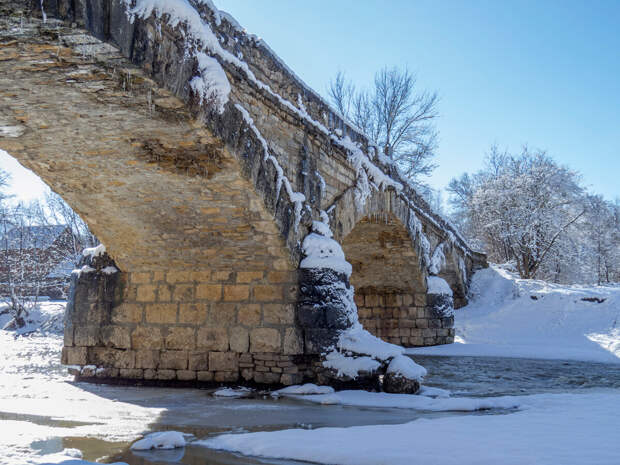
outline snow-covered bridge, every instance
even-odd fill
[[[473,252],[450,225],[438,217],[366,138],[346,123],[263,43],[205,0],[46,0],[30,2],[0,0],[0,146],[37,174],[80,214],[108,249],[90,251],[75,277],[62,358],[67,364],[98,367],[82,370],[82,376],[191,381],[247,381],[291,384],[320,374],[319,354],[335,344],[342,332],[360,323],[384,340],[406,346],[439,344],[453,341],[452,294],[456,307],[464,303],[468,276],[485,262],[483,255]],[[379,357],[361,343],[349,351]],[[349,283],[355,288],[354,305]]]

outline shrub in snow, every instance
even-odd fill
[[[173,449],[179,447],[184,447],[186,443],[184,436],[181,432],[173,431],[166,431],[164,432],[156,432],[148,434],[142,439],[135,442],[131,447],[132,450],[169,449]]]

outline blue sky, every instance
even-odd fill
[[[430,180],[433,187],[444,188],[452,177],[480,168],[484,155],[493,143],[516,152],[523,144],[547,150],[555,159],[583,173],[584,185],[612,200],[620,195],[620,1],[461,1],[393,0],[389,1],[315,0],[308,2],[293,0],[216,0],[217,6],[231,13],[250,32],[262,37],[307,84],[324,95],[328,82],[338,70],[344,70],[360,87],[371,83],[375,71],[383,66],[407,66],[417,74],[420,88],[438,91],[440,117],[437,122],[441,137],[436,161],[439,166]],[[20,197],[29,198],[39,196],[42,188],[17,169],[11,169]],[[10,161],[0,153],[0,166],[10,170]]]
[[[440,138],[437,160],[440,166],[430,180],[435,187],[444,187],[451,178],[480,167],[485,153],[493,143],[517,152],[523,144],[547,150],[555,159],[583,173],[583,183],[611,200],[620,194],[620,1],[459,1],[395,0],[387,1],[315,0],[311,2],[284,0],[215,0],[218,7],[229,12],[249,31],[263,38],[307,84],[324,95],[329,81],[340,68],[361,87],[371,82],[376,70],[386,65],[407,66],[417,74],[421,88],[439,91],[441,117],[437,122]]]

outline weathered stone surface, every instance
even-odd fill
[[[279,352],[281,345],[281,337],[279,331],[273,328],[255,328],[250,333],[250,351],[255,353],[258,352]]]
[[[232,372],[238,370],[238,354],[231,352],[209,352],[209,370],[218,372],[223,371]]]
[[[388,393],[411,394],[416,394],[420,388],[420,384],[418,380],[410,379],[398,374],[388,373],[383,377],[383,390]]]

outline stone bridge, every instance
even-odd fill
[[[344,121],[261,41],[205,0],[50,0],[26,2],[0,0],[0,147],[38,175],[73,207],[107,248],[89,251],[74,276],[67,316],[63,359],[85,378],[196,382],[294,383],[321,378],[321,355],[336,344],[340,333],[358,322],[381,339],[407,347],[453,342],[452,298],[455,307],[465,304],[468,277],[486,262],[484,256],[471,250],[452,227],[436,214],[367,139]]]

